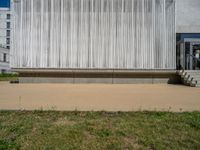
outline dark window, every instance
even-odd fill
[[[3,74],[7,73],[6,72],[6,70],[2,69],[1,72]]]
[[[7,29],[10,29],[11,24],[9,23],[11,22],[7,22]]]
[[[3,56],[3,62],[6,62],[6,53],[4,53]]]
[[[10,36],[10,30],[7,30],[7,31],[6,35],[9,36]]]
[[[10,46],[6,46],[7,49],[10,49]]]
[[[10,44],[10,38],[6,38],[6,44]]]
[[[10,19],[10,14],[7,14],[7,19]]]

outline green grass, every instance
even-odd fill
[[[154,112],[129,112],[125,113],[119,112],[114,113],[104,112],[65,112],[43,111],[2,111],[0,114],[0,150],[14,149],[39,150],[37,149],[46,150],[54,149],[73,150],[116,150],[149,149],[153,150],[156,149],[160,150],[165,149],[179,149],[183,150],[186,149],[190,150],[195,149],[200,149],[200,112],[186,113]]]
[[[16,74],[0,74],[0,81],[14,81],[18,80],[18,75]]]

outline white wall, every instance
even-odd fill
[[[0,47],[4,47],[6,44],[6,38],[0,37]]]
[[[4,21],[0,22],[0,28],[4,28],[2,29],[6,28],[6,22],[2,22]]]
[[[200,33],[200,0],[176,0],[176,32],[179,33]]]
[[[4,37],[6,36],[6,30],[2,29],[0,29],[0,37]],[[4,38],[4,39],[5,39],[6,38]]]
[[[7,19],[7,15],[8,11],[2,10],[0,10],[0,19],[5,19],[6,20]]]
[[[175,60],[175,5],[174,0],[100,0],[53,0],[49,1],[45,0],[19,0],[14,3],[15,24],[14,22],[14,40],[12,52],[13,58],[11,64],[13,68],[90,68],[107,69],[111,68],[120,69],[175,69],[176,65]]]

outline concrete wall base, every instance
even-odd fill
[[[19,74],[19,83],[65,83],[76,84],[93,83],[114,84],[155,84],[162,83],[177,84],[181,83],[181,79],[177,74],[175,70],[170,70],[172,71],[166,70],[32,70],[34,69],[29,70],[25,69],[27,70],[16,70]]]
[[[127,78],[129,79],[125,78],[57,78],[33,77],[19,77],[19,83],[63,83],[78,84],[82,84],[86,83],[90,84],[94,83],[111,84],[157,84],[161,83],[172,84],[178,84],[182,82],[179,82],[179,78],[175,76],[173,80],[177,80],[175,82],[171,82],[169,78]],[[176,78],[178,79],[175,79]]]

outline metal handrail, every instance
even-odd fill
[[[187,54],[187,55],[200,62],[200,59],[195,57],[195,56],[191,54]]]

